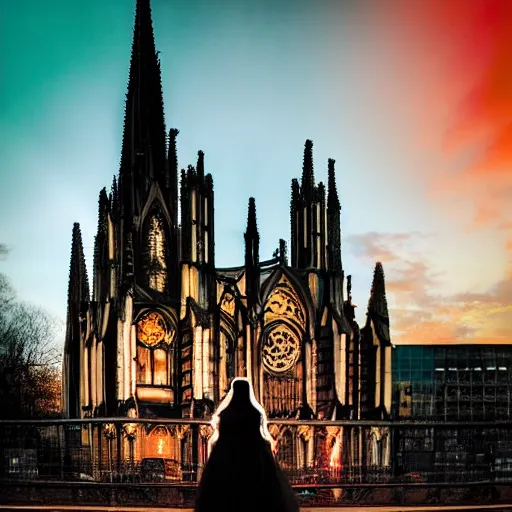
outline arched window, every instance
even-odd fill
[[[158,211],[149,217],[146,226],[144,236],[144,268],[148,281],[149,287],[162,293],[166,292],[168,288],[167,271],[167,263],[169,247],[169,241],[166,232],[163,216]]]
[[[166,320],[158,312],[150,312],[142,317],[137,324],[137,355],[136,359],[137,367],[137,371],[136,380],[137,384],[169,387],[172,386],[172,381],[174,370],[174,331]]]
[[[159,426],[152,430],[148,437],[146,457],[167,458],[172,458],[171,442],[171,438],[170,434],[166,428],[162,426]]]

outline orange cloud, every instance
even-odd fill
[[[473,75],[467,76],[471,91],[461,98],[460,107],[453,112],[453,122],[446,134],[447,139],[451,139],[451,152],[471,154],[453,180],[448,191],[453,195],[468,193],[473,197],[475,208],[475,226],[479,228],[498,223],[503,219],[511,219],[512,178],[512,3],[508,0],[472,0],[471,4],[476,7],[471,20],[467,20],[467,38],[460,41],[460,59],[470,59],[472,54],[476,56],[477,63]],[[447,80],[453,79],[461,69],[456,66],[447,70]]]
[[[432,272],[427,261],[423,259],[422,255],[414,250],[419,234],[391,234],[367,233],[349,238],[350,247],[355,253],[372,261],[378,260],[382,254],[387,254],[387,260],[383,261],[385,273],[393,343],[512,343],[512,276],[491,286],[486,293],[475,294],[470,292],[448,295],[437,292],[444,276]],[[400,241],[399,245],[388,240]]]
[[[391,0],[379,14],[389,38],[394,41],[392,58],[396,60],[400,70],[392,86],[401,90],[397,101],[407,102],[416,115],[411,121],[417,134],[412,140],[438,159],[427,174],[436,198],[444,202],[448,213],[458,215],[462,222],[470,224],[472,229],[497,228],[502,220],[512,221],[512,98],[512,0]],[[471,220],[467,218],[467,212],[457,207],[460,200],[472,202],[474,210]]]

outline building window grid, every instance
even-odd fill
[[[511,379],[512,353],[510,349],[480,348],[468,351],[467,347],[447,348],[419,346],[399,347],[393,371],[395,383],[411,383],[413,390],[411,401],[411,415],[418,418],[438,417],[445,420],[457,420],[476,421],[484,419],[505,419],[511,417]],[[432,389],[428,389],[426,382],[432,383]],[[425,384],[425,390],[416,384],[421,383]],[[438,402],[436,407],[433,402]]]

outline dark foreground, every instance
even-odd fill
[[[196,485],[189,485],[165,483],[160,484],[79,482],[31,481],[1,481],[0,510],[43,510],[43,505],[52,504],[51,510],[118,510],[126,512],[130,510],[171,509],[193,509]],[[378,507],[378,510],[406,510],[413,506],[415,510],[437,510],[441,508],[445,510],[509,510],[512,503],[512,485],[480,482],[476,484],[391,484],[347,485],[340,488],[331,487],[315,488],[304,486],[295,486],[301,506],[305,510],[313,506],[318,512],[320,507]]]
[[[139,512],[143,511],[150,512],[193,512],[193,509],[183,508],[173,508],[121,507],[112,507],[104,508],[91,506],[83,508],[79,508],[71,506],[55,508],[53,505],[29,506],[20,506],[6,507],[0,505],[0,510],[5,511],[20,512],[39,511],[66,512],[70,511],[77,512]],[[375,512],[425,512],[448,511],[458,512],[467,511],[475,512],[479,511],[484,512],[508,512],[512,510],[512,504],[507,506],[499,505],[475,506],[449,506],[409,507],[376,506],[368,507],[343,507],[343,512],[358,512],[362,510],[371,510]],[[330,512],[339,510],[339,507],[302,507],[301,512]]]

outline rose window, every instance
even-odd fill
[[[161,315],[155,312],[152,312],[146,316],[137,323],[137,336],[140,342],[144,343],[147,346],[152,347],[157,345],[163,341],[168,344],[171,343],[172,339],[174,333],[172,329],[169,329]]]
[[[298,338],[289,328],[284,325],[278,325],[271,330],[266,337],[262,348],[263,362],[267,370],[274,373],[284,373],[291,369],[298,360],[300,352],[300,343]]]

